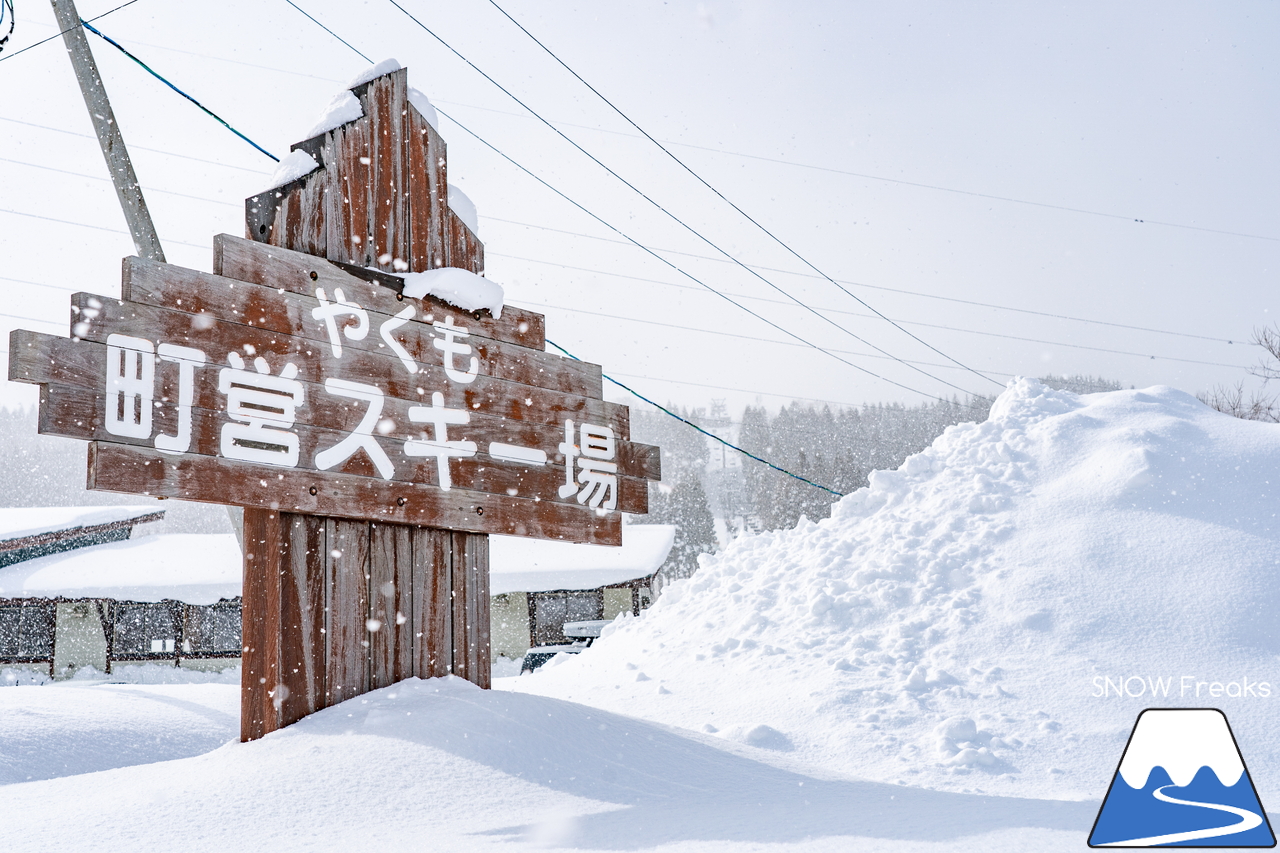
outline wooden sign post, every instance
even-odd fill
[[[215,236],[213,275],[134,257],[124,260],[121,299],[79,292],[73,297],[71,339],[15,329],[10,340],[10,379],[41,384],[39,432],[89,440],[88,488],[245,506],[241,740],[254,739],[327,706],[411,676],[459,675],[487,688],[490,682],[488,533],[620,545],[621,513],[647,510],[647,481],[660,477],[658,448],[630,442],[628,409],[602,400],[601,368],[545,353],[543,316],[513,308],[469,312],[433,298],[407,298],[396,272],[456,267],[482,273],[484,248],[448,206],[445,143],[411,103],[404,69],[354,88],[363,117],[293,146],[311,153],[320,169],[246,202],[248,239]]]

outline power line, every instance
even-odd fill
[[[922,369],[906,362],[884,349],[862,338],[811,307],[742,262],[671,212],[589,152],[547,120],[454,48],[407,10],[396,0],[387,0],[448,50],[581,153],[670,219],[771,288],[784,295],[817,317],[864,344],[935,381],[968,394],[966,389],[928,373]]]
[[[204,159],[162,149],[150,148],[138,145],[131,145],[130,150],[142,150],[201,163],[248,172],[259,175],[268,175],[269,173],[260,170],[217,161]],[[4,121],[25,126],[73,136],[92,139],[97,139],[90,134],[24,121],[3,116],[0,116],[0,121]]]
[[[750,309],[689,273],[642,244],[585,207],[515,160],[440,108],[437,113],[451,121],[463,131],[523,173],[577,209],[640,249],[697,284],[774,329],[867,375],[908,391],[932,399],[944,399],[880,375],[849,361],[782,327]],[[901,359],[886,353],[897,362],[902,363]]]
[[[77,177],[89,180],[104,182],[111,182],[109,178],[72,171],[39,164],[0,157],[0,162],[5,162]],[[186,194],[152,187],[148,187],[146,192],[151,192],[169,195],[242,209],[243,205],[216,199]]]
[[[349,42],[344,39],[307,12],[291,0],[284,0],[291,6],[355,53],[367,62],[373,65],[373,60],[356,48]]]
[[[663,145],[704,151],[722,155],[859,178],[879,182],[932,190],[1002,202],[1025,205],[1058,211],[1101,217],[1137,224],[1176,228],[1212,234],[1268,241],[1280,241],[1278,237],[1156,220],[1148,218],[1073,207],[1007,196],[1003,196],[938,185],[892,178],[779,158],[734,151],[718,147],[662,139]],[[634,139],[639,138],[636,134],[564,121],[555,121],[557,125]],[[527,118],[517,113],[455,101],[441,100],[432,103],[443,103],[518,118]]]
[[[639,125],[611,101],[569,66],[493,0],[489,0],[490,4],[524,33],[567,71],[673,161],[716,196],[795,258],[824,279],[877,316],[932,351],[979,377],[995,384],[999,383],[973,369],[907,330],[853,293],[823,271],[713,186]]]
[[[1248,369],[1244,366],[1167,356],[1156,356],[1151,354],[1109,349],[1080,344],[1021,337],[1000,333],[908,320],[899,320],[903,323],[981,336],[996,337],[1046,345],[1057,346],[1131,356],[1147,359],[1156,359],[1211,366]],[[646,282],[700,293],[698,288],[676,283],[600,270],[564,265],[560,263],[487,252],[485,257],[500,257],[519,261],[535,263],[594,274]],[[781,300],[743,294],[729,294],[738,298],[781,305],[789,304]],[[837,350],[833,351],[868,358],[886,358],[881,356]],[[831,312],[859,317],[867,316],[840,309],[830,308]],[[654,322],[612,315],[600,314],[602,316],[638,322]],[[950,365],[922,362],[932,367],[954,368]],[[581,310],[557,306],[547,306],[575,312]],[[988,371],[1007,376],[1017,375],[1009,372]],[[748,336],[730,335],[755,340],[761,339]],[[763,341],[792,345],[781,341]],[[729,334],[696,329],[715,334]],[[677,326],[671,328],[687,328]]]
[[[58,38],[70,30],[64,30],[58,32],[51,36],[15,52],[9,56],[0,58],[0,62],[13,58],[27,51]],[[89,19],[90,22],[97,21],[138,1],[139,0],[128,0],[128,1],[104,13]],[[11,11],[12,9],[12,4],[11,0],[5,0]]]
[[[596,217],[580,205],[570,199],[558,190],[556,190],[540,178],[539,178],[531,172],[520,165],[506,155],[461,124],[444,113],[440,111],[441,115],[444,115],[456,124],[474,138],[484,144],[496,153],[497,153],[509,162],[515,165],[531,177],[533,177],[549,189],[557,193],[560,197],[573,204],[581,210],[604,224],[608,227],[612,228],[600,218]],[[711,435],[697,425],[690,422],[667,409],[657,404],[623,384],[615,380],[610,377],[610,381],[632,394],[638,398],[663,411],[674,418],[699,431],[699,432]],[[781,472],[797,479],[810,485],[828,492],[839,497],[844,496],[838,492],[794,474],[754,455],[735,447],[734,449],[736,449],[770,467]],[[571,358],[578,360],[577,358],[562,348],[550,341],[547,341]],[[358,54],[361,53],[344,40],[340,40]],[[724,441],[717,436],[712,435],[713,438],[727,445],[728,443]],[[295,6],[296,9],[298,7],[289,0],[290,4]],[[614,229],[617,233],[622,234],[618,229]],[[749,311],[749,309],[744,309],[751,313],[755,313]],[[912,392],[916,394],[921,392]],[[298,11],[302,11],[300,7]],[[359,55],[363,57],[363,53]],[[935,398],[939,400],[943,398]],[[624,233],[622,236],[626,236]],[[636,245],[639,246],[638,242]]]
[[[4,208],[0,208],[0,213],[3,213],[46,221],[69,225],[111,233],[129,236],[130,232],[119,229],[89,224],[24,212]],[[166,238],[165,242],[206,250],[210,247],[202,245]]]
[[[175,92],[182,96],[244,141],[274,161],[279,163],[279,158],[267,151],[259,145],[190,95],[175,85],[117,42],[81,18],[81,24],[87,29],[103,39]]]
[[[1131,325],[1004,305],[957,298],[848,280],[843,280],[845,284],[898,294],[1063,320],[1214,342],[1233,345],[1241,342],[1223,338]],[[568,235],[619,245],[631,245],[626,242],[602,236],[554,228],[548,226],[505,219],[481,214],[480,218],[495,222]],[[718,263],[730,263],[724,259],[670,249],[660,248],[655,251]],[[564,265],[553,262],[510,256],[504,256],[520,260],[551,264],[593,273],[630,278],[621,274]],[[759,265],[751,265],[759,269],[805,278],[818,278],[812,275]],[[781,300],[768,300],[763,297],[745,297],[782,304]],[[826,308],[834,313],[851,313],[832,308]],[[496,257],[505,257],[499,253],[491,253]],[[651,279],[637,278],[643,281],[656,281]]]
[[[700,433],[745,456],[763,464],[770,468],[811,486],[827,492],[838,497],[844,497],[844,494],[772,463],[730,442],[635,391],[623,383],[606,374],[601,374],[604,378],[657,409],[691,427]],[[582,361],[578,357],[549,339],[547,343],[575,361]]]

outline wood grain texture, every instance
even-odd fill
[[[281,694],[277,687],[281,684],[280,645],[283,628],[281,621],[281,576],[277,568],[282,557],[281,520],[278,513],[247,508],[244,519],[244,582],[242,596],[242,674],[241,741],[247,741],[260,737],[280,727],[280,708],[274,699]]]
[[[411,528],[405,525],[373,523],[370,527],[370,559],[369,580],[370,618],[378,626],[370,632],[371,690],[387,686],[413,674],[413,644],[414,636],[412,595],[413,587],[411,574],[413,564]]]
[[[327,360],[341,360],[332,356],[326,324],[312,313],[320,304],[316,294],[322,290],[330,302],[336,300],[339,292],[365,310],[370,324],[367,336],[361,339],[341,338],[343,351],[354,349],[382,354],[390,360],[383,369],[390,374],[408,371],[379,334],[383,326],[408,307],[416,308],[412,319],[395,328],[394,337],[418,365],[443,367],[444,357],[434,343],[445,337],[433,324],[446,321],[416,299],[392,300],[376,309],[363,303],[345,289],[313,286],[308,293],[280,292],[279,288],[249,283],[138,258],[126,258],[124,264],[125,295],[123,302],[89,294],[72,297],[77,311],[78,337],[95,340],[94,331],[130,320],[161,333],[154,313],[137,308],[134,302],[182,315],[164,322],[165,334],[221,341],[245,327],[295,337],[322,345],[318,354]],[[458,341],[470,347],[478,373],[530,386],[600,398],[603,389],[600,366],[476,334],[477,324],[449,313],[452,324],[468,333]],[[79,311],[87,299],[94,299],[94,318],[86,323]],[[343,327],[353,323],[347,315],[338,321]],[[448,384],[447,377],[436,371],[437,381]],[[458,356],[456,363],[466,369],[466,360]],[[282,276],[266,276],[266,281],[279,281]]]
[[[452,673],[453,639],[453,586],[452,582],[453,532],[446,530],[417,527],[412,532],[413,553],[412,580],[415,634],[414,674],[423,678],[440,677]]]
[[[332,705],[368,691],[370,687],[370,643],[368,623],[370,616],[369,585],[370,528],[367,522],[330,518],[326,522],[326,532],[329,549],[326,555],[326,581],[328,589],[328,603],[325,658],[326,668],[327,704]]]
[[[326,522],[321,517],[282,513],[282,557],[278,566],[283,578],[281,593],[281,681],[288,688],[281,707],[279,725],[287,725],[326,706],[325,669],[322,658],[314,653],[315,648],[323,649],[326,625],[327,595],[325,556],[328,551]]]

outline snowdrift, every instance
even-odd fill
[[[1105,792],[1136,715],[1143,707],[1220,707],[1228,715],[1265,803],[1280,793],[1280,739],[1270,722],[1280,708],[1277,483],[1280,473],[1280,427],[1221,416],[1184,392],[1165,387],[1078,396],[1019,379],[997,400],[986,423],[955,426],[898,470],[873,474],[869,487],[842,499],[826,522],[737,539],[689,580],[674,584],[647,614],[615,623],[593,649],[510,683],[511,689],[567,698],[729,738],[854,775],[915,786],[1069,798],[1098,798]]]

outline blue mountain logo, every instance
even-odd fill
[[[1139,715],[1087,843],[1092,847],[1275,847],[1277,842],[1225,716],[1218,709],[1146,709]]]

